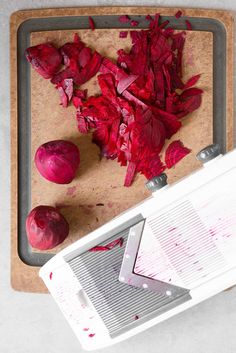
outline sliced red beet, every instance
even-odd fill
[[[132,27],[137,27],[139,24],[139,22],[134,20],[132,20],[131,19],[130,24]]]
[[[121,38],[127,38],[128,34],[128,31],[120,31],[119,36]]]
[[[27,48],[25,52],[25,56],[28,61],[37,72],[46,79],[48,79],[52,77],[60,68],[62,61],[62,57],[60,53],[57,48],[56,48],[50,43],[44,43],[46,44],[41,44]]]
[[[95,29],[95,25],[94,21],[92,17],[87,18],[89,19],[89,26],[93,32]]]
[[[95,51],[92,56],[91,59],[80,71],[74,68],[69,67],[58,73],[51,79],[52,84],[57,84],[66,79],[71,78],[73,79],[73,81],[76,85],[80,85],[86,82],[92,78],[98,71],[100,67],[102,60],[102,58],[100,54],[99,54]]]
[[[201,76],[202,75],[198,74],[192,77],[185,83],[184,88],[185,89],[189,88],[193,86],[197,83]]]
[[[146,15],[145,18],[147,21],[152,21],[154,19],[150,16],[152,15]]]
[[[122,23],[128,23],[130,21],[130,17],[127,15],[123,15],[119,17],[119,22]]]
[[[175,140],[177,141],[174,141],[167,147],[165,155],[165,163],[167,167],[167,168],[171,168],[188,154],[192,151],[186,147],[184,147],[183,143],[179,140]]]
[[[175,13],[175,17],[178,19],[182,16],[182,12],[183,11],[179,10]]]
[[[63,58],[64,67],[60,72],[56,71],[52,75],[51,81],[59,91],[61,103],[65,108],[71,100],[75,108],[79,131],[83,133],[94,132],[92,141],[98,145],[103,156],[110,159],[117,159],[121,166],[127,166],[125,181],[125,186],[131,185],[137,173],[141,173],[148,179],[160,174],[165,170],[165,166],[160,159],[160,153],[166,140],[172,137],[182,126],[180,119],[200,107],[203,90],[193,86],[198,82],[200,75],[191,76],[185,84],[182,78],[182,61],[186,32],[176,32],[170,27],[166,28],[170,21],[165,21],[160,24],[160,15],[156,14],[153,19],[149,14],[146,18],[150,22],[149,29],[140,31],[134,30],[130,31],[130,35],[132,43],[130,50],[119,49],[116,63],[87,47],[75,33],[73,43],[67,43],[60,48],[60,52]],[[87,92],[81,90],[77,87],[89,80],[99,71],[100,73],[97,78],[101,91],[100,95],[87,97]],[[167,149],[167,168],[187,151],[178,140],[176,145],[170,145]],[[138,22],[130,19],[126,14],[119,18],[120,23],[128,23],[132,26],[136,26]],[[121,31],[120,38],[126,38],[129,31]],[[178,19],[182,14],[180,10],[175,14]],[[94,30],[94,23],[90,19],[90,26]]]
[[[185,20],[186,25],[187,29],[188,30],[192,30],[192,26],[190,22],[187,20]]]

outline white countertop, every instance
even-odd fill
[[[158,0],[154,1],[136,0],[117,1],[107,0],[82,0],[78,1],[42,0],[35,1],[31,0],[0,0],[0,115],[0,159],[1,163],[0,172],[0,353],[74,353],[83,352],[78,342],[50,295],[21,293],[13,291],[10,286],[10,172],[9,168],[10,162],[9,147],[10,143],[9,60],[9,15],[13,12],[20,9],[74,6],[121,5],[142,5],[186,7],[205,7],[232,10],[236,11],[236,2],[228,0],[184,0]],[[119,353],[123,352],[148,353],[236,353],[236,286],[229,291],[224,292],[177,316],[143,333],[120,344],[99,352]]]

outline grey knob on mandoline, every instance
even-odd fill
[[[145,184],[148,190],[152,191],[153,192],[158,190],[167,185],[167,175],[164,173],[163,173],[158,176],[156,176],[151,179]]]
[[[213,144],[206,147],[197,153],[196,158],[198,160],[204,163],[205,163],[213,159],[218,156],[221,152],[221,149],[219,144]]]

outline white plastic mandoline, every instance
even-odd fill
[[[84,348],[88,350],[98,349],[124,340],[212,296],[236,283],[236,150],[215,157],[214,145],[209,147],[215,158],[207,162],[209,149],[200,153],[199,158],[205,161],[204,167],[171,186],[167,185],[154,192],[151,197],[135,207],[127,211],[85,237],[66,248],[56,255],[41,268],[40,275]],[[108,251],[92,252],[88,250],[97,245],[103,245],[122,237],[124,241],[123,246],[117,246]]]

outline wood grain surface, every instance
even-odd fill
[[[75,180],[70,185],[59,185],[48,182],[40,176],[32,163],[31,197],[32,207],[41,204],[61,206],[61,211],[67,218],[71,226],[70,234],[66,241],[50,252],[56,252],[108,221],[116,215],[146,198],[150,194],[144,189],[145,178],[139,174],[130,188],[124,188],[123,184],[126,168],[121,168],[116,161],[100,160],[98,148],[91,141],[91,135],[82,135],[78,133],[75,115],[75,109],[71,106],[65,109],[59,105],[59,96],[53,85],[31,69],[31,145],[32,157],[39,145],[52,139],[69,139],[78,145],[81,153],[81,167]],[[78,8],[74,9],[56,9],[21,11],[11,15],[11,77],[12,155],[12,247],[11,251],[12,285],[15,290],[38,292],[47,292],[38,274],[38,268],[27,266],[19,259],[17,251],[17,143],[17,99],[16,36],[18,26],[27,19],[37,17],[89,15],[102,14],[143,14],[159,12],[164,15],[173,15],[178,9],[146,8]],[[211,32],[202,32],[188,31],[186,39],[184,54],[184,78],[188,79],[191,75],[202,73],[198,86],[204,90],[203,100],[200,109],[186,117],[182,129],[172,139],[181,139],[185,145],[192,149],[192,153],[185,158],[167,174],[170,182],[175,181],[199,167],[194,155],[203,147],[212,143],[212,134],[213,116],[212,105],[213,83],[212,79],[213,47],[213,38]],[[184,9],[185,16],[196,16],[216,18],[224,22],[227,32],[227,149],[231,149],[233,142],[232,66],[233,58],[232,46],[233,34],[232,30],[233,22],[231,15],[227,12],[219,11]],[[115,60],[117,48],[128,48],[130,44],[129,39],[119,39],[119,29],[108,30],[98,29],[93,32],[89,30],[78,30],[79,35],[88,46],[94,47],[94,42],[98,52]],[[34,45],[42,42],[51,41],[58,46],[73,39],[74,31],[50,31],[48,32],[35,32],[31,34],[31,44]],[[95,77],[84,86],[89,90],[89,95],[100,92]]]

